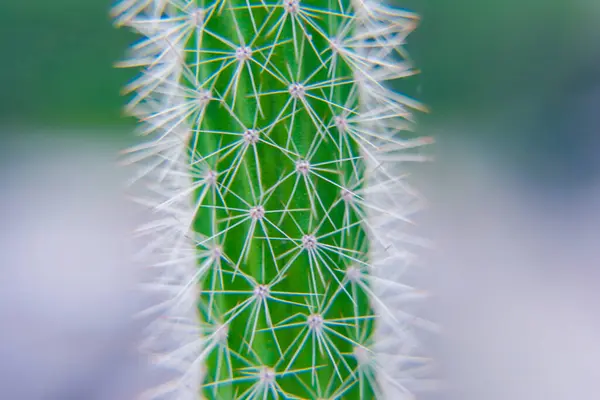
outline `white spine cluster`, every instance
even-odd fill
[[[202,395],[204,361],[209,353],[219,352],[221,360],[243,356],[226,347],[230,322],[248,308],[257,314],[243,335],[250,348],[257,332],[258,315],[265,315],[276,343],[275,331],[291,327],[304,327],[294,343],[312,343],[328,356],[337,370],[349,370],[359,383],[373,386],[377,398],[412,399],[410,389],[416,376],[411,371],[427,368],[429,361],[413,355],[418,344],[412,330],[418,319],[402,311],[404,300],[422,293],[404,283],[403,273],[412,261],[406,249],[406,226],[412,213],[420,208],[420,200],[401,178],[404,162],[427,160],[413,149],[431,142],[426,138],[401,138],[410,125],[412,109],[424,110],[421,104],[390,89],[390,82],[415,73],[401,49],[408,34],[416,27],[417,17],[412,13],[392,8],[373,0],[354,0],[347,13],[352,16],[334,32],[318,29],[315,20],[328,17],[326,4],[323,10],[307,7],[297,0],[283,0],[280,4],[248,3],[248,7],[262,7],[270,13],[283,8],[284,15],[271,29],[276,41],[272,47],[255,48],[251,43],[233,43],[231,54],[221,56],[238,78],[254,61],[278,79],[291,99],[275,122],[291,119],[298,108],[303,107],[314,122],[314,129],[343,148],[349,140],[360,148],[358,157],[366,166],[365,174],[336,187],[346,210],[359,216],[370,241],[368,258],[323,243],[318,228],[289,239],[296,247],[286,254],[273,255],[274,260],[307,252],[312,263],[311,288],[315,290],[329,273],[337,285],[325,295],[311,292],[306,312],[281,321],[268,321],[270,302],[291,302],[299,293],[287,293],[276,290],[292,262],[281,265],[279,276],[266,284],[239,269],[247,255],[246,244],[238,259],[229,259],[221,247],[220,233],[205,237],[194,232],[192,225],[204,198],[222,196],[236,176],[232,170],[213,170],[189,156],[190,143],[209,103],[216,101],[232,112],[232,120],[243,126],[235,116],[236,80],[222,93],[213,93],[214,76],[192,88],[181,81],[194,81],[193,71],[185,64],[185,48],[192,34],[201,38],[207,20],[227,7],[227,0],[200,6],[194,0],[122,0],[113,10],[116,21],[137,31],[143,38],[132,47],[130,57],[121,65],[142,68],[142,74],[125,89],[133,95],[128,109],[141,120],[140,134],[150,139],[126,152],[125,161],[139,165],[134,180],[146,188],[138,199],[152,210],[152,221],[138,229],[146,243],[139,256],[149,264],[146,288],[160,300],[142,314],[159,315],[150,325],[146,350],[155,356],[156,362],[174,372],[174,379],[145,393],[146,398],[197,399]],[[297,54],[313,41],[308,26],[329,42],[329,51],[319,59],[331,75],[341,60],[353,69],[352,88],[346,104],[332,104],[333,117],[330,121],[321,120],[311,107],[311,101],[331,102],[327,92],[339,84],[334,77],[324,83],[298,79],[269,67],[281,25],[292,24],[298,37]],[[246,301],[214,318],[220,323],[204,324],[196,313],[200,297],[198,281],[210,269],[221,270],[223,263],[231,266],[230,276],[238,275],[249,283]],[[258,354],[243,359],[254,359],[241,374],[254,383],[246,392],[235,394],[236,398],[287,398],[277,381],[279,377],[305,372],[317,379],[316,361],[307,371],[293,369],[301,347],[283,348],[276,342],[277,351],[285,362],[266,367]],[[262,205],[273,191],[266,190],[234,218],[252,223],[248,243],[269,224],[276,226],[279,218],[294,212],[285,204],[281,210],[269,210]],[[331,165],[310,162],[310,154],[298,154],[292,143],[283,150],[296,168],[283,178],[311,189],[311,179],[323,179]],[[369,294],[375,316],[355,316],[353,320],[326,315],[336,296],[352,296],[357,290]],[[268,142],[272,127],[241,126],[236,131],[240,141],[222,152],[256,155],[255,145]],[[352,329],[342,338],[353,345],[351,354],[339,353],[331,344],[337,328],[371,317],[378,319],[375,335]],[[340,399],[351,385],[332,378],[329,384],[311,388],[315,398]],[[339,278],[328,257],[332,253],[354,261]],[[256,99],[260,111],[260,88],[256,85],[249,96]],[[322,207],[317,192],[311,199],[311,209]],[[191,194],[200,192],[199,201]],[[208,288],[209,303],[213,300]]]

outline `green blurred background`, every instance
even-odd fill
[[[60,127],[67,126],[88,127],[130,125],[134,122],[123,117],[121,111],[124,100],[119,93],[120,87],[132,77],[132,71],[113,69],[113,63],[122,57],[127,45],[136,37],[128,32],[114,29],[109,18],[110,0],[35,0],[21,1],[0,1],[0,40],[2,52],[2,62],[0,66],[0,123],[31,127]]]
[[[513,0],[495,1],[396,0],[396,4],[420,12],[423,16],[422,26],[412,37],[410,49],[420,68],[425,72],[421,77],[424,100],[431,104],[437,113],[450,113],[457,109],[490,107],[502,102],[518,102],[520,93],[548,98],[560,91],[578,76],[598,73],[585,67],[600,55],[599,33],[600,7],[594,0]],[[29,0],[25,1],[3,1],[0,7],[0,41],[2,49],[0,115],[3,121],[50,123],[116,122],[119,118],[119,88],[130,76],[128,72],[111,69],[112,63],[120,58],[133,35],[112,28],[108,13],[111,0]]]

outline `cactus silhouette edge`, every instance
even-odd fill
[[[404,163],[427,160],[419,150],[431,140],[411,133],[413,111],[426,111],[420,103],[391,89],[391,82],[416,74],[402,46],[419,21],[416,14],[373,1],[287,0],[274,2],[241,0],[122,0],[112,9],[116,24],[134,29],[140,36],[121,66],[139,68],[142,72],[123,91],[132,97],[126,109],[139,119],[140,144],[124,151],[124,161],[137,167],[131,184],[143,187],[136,199],[151,211],[151,220],[136,231],[145,243],[138,256],[148,266],[143,288],[157,300],[139,315],[153,316],[143,348],[156,364],[169,369],[174,378],[145,392],[144,398],[200,399],[355,399],[412,398],[411,386],[430,363],[414,351],[419,346],[412,328],[421,321],[403,310],[404,301],[422,297],[425,293],[403,282],[402,272],[412,261],[406,246],[411,214],[420,208],[420,200],[402,178]]]

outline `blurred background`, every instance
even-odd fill
[[[511,400],[599,399],[600,347],[600,31],[600,3],[596,0],[396,0],[396,4],[422,14],[422,25],[410,38],[408,49],[422,73],[399,87],[429,105],[432,113],[419,116],[419,132],[436,137],[435,163],[414,167],[413,182],[430,198],[430,207],[420,216],[418,233],[433,239],[437,249],[423,251],[422,283],[437,295],[422,311],[443,326],[443,334],[424,338],[438,359],[444,383],[440,392],[423,394],[422,399]],[[1,198],[0,287],[0,398],[25,400],[68,399],[127,400],[145,380],[139,360],[130,353],[142,328],[130,324],[131,290],[136,268],[123,264],[130,252],[125,235],[136,219],[121,201],[123,174],[115,167],[116,151],[130,141],[135,121],[122,115],[120,89],[135,72],[112,67],[135,37],[128,31],[114,29],[107,13],[112,2],[104,0],[0,1],[0,128]]]

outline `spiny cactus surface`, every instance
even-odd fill
[[[423,159],[415,150],[429,140],[408,135],[412,109],[423,109],[418,103],[390,89],[389,82],[415,73],[401,47],[418,20],[414,14],[369,0],[286,0],[275,2],[240,0],[193,1],[189,0],[123,0],[113,9],[117,23],[130,26],[142,35],[124,66],[142,67],[142,74],[125,89],[134,95],[128,109],[141,120],[140,133],[150,139],[126,152],[128,161],[141,165],[134,180],[147,183],[140,200],[154,211],[155,219],[138,230],[149,239],[140,255],[150,266],[146,288],[163,297],[144,313],[160,312],[146,344],[158,362],[176,372],[172,380],[145,393],[148,398],[207,399],[365,399],[410,396],[406,383],[415,378],[406,369],[423,367],[425,361],[411,354],[414,341],[408,325],[415,318],[401,311],[400,300],[421,295],[399,278],[408,258],[402,231],[416,203],[398,173],[400,162]],[[176,343],[167,348],[156,348],[165,337]]]

